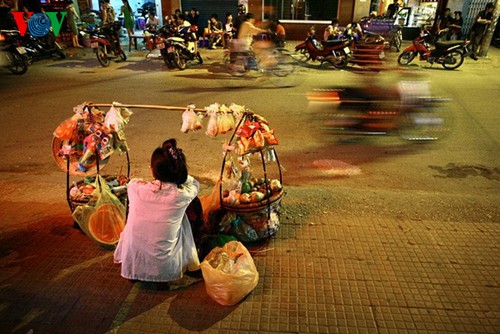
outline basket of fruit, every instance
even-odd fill
[[[73,182],[73,186],[69,190],[68,197],[72,212],[77,206],[82,205],[89,204],[94,194],[96,188],[95,185],[96,176],[88,176],[77,182]],[[129,179],[125,175],[115,176],[107,175],[103,177],[110,188],[112,193],[124,204],[126,204],[127,196],[127,190],[126,186]]]
[[[239,122],[231,139],[226,147],[221,174],[220,192],[221,200],[221,206],[227,213],[222,222],[221,230],[235,236],[241,241],[255,241],[267,238],[275,235],[279,227],[279,212],[282,199],[285,193],[283,189],[281,167],[274,146],[278,144],[274,131],[270,129],[266,120],[260,116],[250,112],[246,112]]]

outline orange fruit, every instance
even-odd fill
[[[125,225],[125,213],[117,206],[113,204],[105,204],[97,208],[93,214],[89,217],[88,226],[89,232],[94,239],[100,243],[110,245],[117,243]]]

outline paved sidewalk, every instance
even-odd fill
[[[384,215],[383,208],[356,212],[352,208],[366,205],[363,189],[358,189],[359,201],[345,204],[324,198],[321,194],[341,193],[339,189],[313,189],[316,203],[304,198],[304,188],[285,185],[288,195],[283,199],[282,225],[275,238],[262,245],[250,247],[261,278],[256,289],[240,303],[232,307],[222,307],[207,295],[203,281],[191,277],[171,291],[152,285],[131,282],[120,277],[120,267],[112,263],[112,251],[101,248],[79,230],[75,230],[62,188],[66,176],[54,167],[54,173],[38,172],[37,161],[29,161],[30,167],[23,172],[3,168],[0,173],[0,333],[326,333],[500,333],[500,222],[485,212],[481,218],[465,220],[442,216],[443,220],[415,220]],[[491,49],[495,57],[478,61],[476,66],[463,66],[464,70],[482,73],[492,65],[499,67],[500,49]],[[451,202],[441,201],[429,210],[451,206]],[[46,150],[47,143],[26,147]],[[5,147],[10,149],[19,143],[13,141]],[[377,190],[370,190],[371,196],[379,196]],[[36,187],[29,183],[36,177]],[[392,196],[402,198],[398,192]]]
[[[119,266],[112,264],[112,251],[102,249],[81,232],[73,229],[69,209],[62,203],[47,206],[46,215],[37,219],[29,218],[40,209],[25,203],[4,203],[0,207],[3,219],[17,211],[20,222],[0,232],[0,332],[8,333],[247,333],[500,333],[500,229],[498,222],[469,224],[456,222],[399,220],[368,216],[348,216],[327,212],[293,217],[289,209],[295,205],[290,197],[290,205],[284,204],[281,228],[276,237],[266,244],[250,248],[261,276],[257,288],[237,306],[221,307],[206,294],[204,282],[190,278],[184,283],[192,285],[170,291],[157,287],[131,282],[120,277]]]

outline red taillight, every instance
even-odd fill
[[[308,94],[308,100],[313,101],[339,101],[340,99],[338,92],[334,91],[325,91],[323,92],[312,92]]]
[[[5,36],[4,35],[0,33],[0,41],[5,41]]]

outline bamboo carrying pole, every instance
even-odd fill
[[[153,109],[170,110],[184,110],[188,108],[187,106],[183,107],[177,106],[172,106],[150,105],[133,104],[111,103],[93,103],[91,102],[87,104],[90,107],[109,107],[116,106],[114,107],[136,108]],[[205,109],[197,108],[192,109],[196,112],[206,112],[206,110]]]

